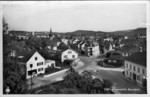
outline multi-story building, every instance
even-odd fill
[[[124,67],[125,71],[125,76],[131,79],[132,80],[133,80],[142,85],[144,85],[146,80],[147,75],[146,62],[146,52],[139,52],[135,53],[125,59],[124,64],[125,69]]]
[[[26,66],[26,78],[28,79],[32,77],[32,76],[36,76],[40,74],[44,74],[45,72],[45,70],[46,68],[54,66],[55,68],[55,61],[51,60],[45,60],[45,58],[41,56],[38,52],[30,52],[28,53],[27,53],[23,55],[21,55],[17,57],[19,60],[19,64],[27,65]]]

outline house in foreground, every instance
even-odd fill
[[[147,68],[146,63],[146,52],[139,52],[135,53],[125,59],[124,63],[125,75],[126,77],[131,79],[132,80],[133,80],[138,83],[144,86],[146,79],[147,75],[147,71],[146,66]]]
[[[55,61],[51,60],[44,60],[46,59],[42,56],[41,55],[40,53],[33,51],[34,52],[29,52],[24,54],[23,52],[23,55],[18,56],[19,62],[21,64],[26,65],[26,78],[28,79],[32,77],[30,76],[36,76],[40,74],[44,74],[45,73],[45,69],[52,66],[55,66]]]

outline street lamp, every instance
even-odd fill
[[[7,95],[8,94],[10,93],[10,89],[8,85],[5,91]]]

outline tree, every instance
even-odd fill
[[[112,90],[113,83],[109,80],[105,79],[103,79],[103,82],[105,91],[104,92],[106,93]],[[108,89],[108,90],[107,91],[107,89]]]
[[[67,88],[73,88],[77,86],[78,82],[76,82],[80,80],[80,75],[72,68],[71,68],[66,72],[66,76],[64,76],[64,80],[63,85]]]
[[[104,93],[104,87],[102,82],[99,78],[95,78],[93,81],[93,93]]]
[[[3,86],[4,92],[5,94],[5,90],[8,85],[10,88],[10,94],[26,94],[28,90],[27,91],[26,79],[25,66],[17,63],[17,62],[14,58],[13,60],[8,58],[6,59],[8,60],[4,60],[4,67],[3,71],[4,71],[3,75],[4,83],[3,83],[4,85]]]

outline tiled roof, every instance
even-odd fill
[[[32,56],[36,51],[31,51],[27,52],[23,51],[18,53],[17,54],[19,61],[19,62],[23,62],[26,63]],[[20,58],[18,57],[22,56],[22,58]]]
[[[124,39],[122,40],[121,40],[120,44],[133,45],[133,46],[136,45],[134,46],[139,45],[139,40],[137,39]]]
[[[55,38],[51,40],[48,38],[46,39],[44,39],[44,40],[48,46],[56,46],[58,41],[60,40],[56,38]]]
[[[135,53],[139,51],[139,48],[134,46],[126,46],[122,47],[119,51],[121,51],[123,53]]]
[[[124,58],[121,53],[120,51],[112,51],[107,53],[111,53],[111,54],[108,58],[108,59],[113,60],[123,60]]]
[[[146,60],[147,56],[146,58],[146,52],[138,52],[136,53],[135,53],[125,59],[125,60],[138,64],[143,66],[146,67],[146,62],[147,58]]]

